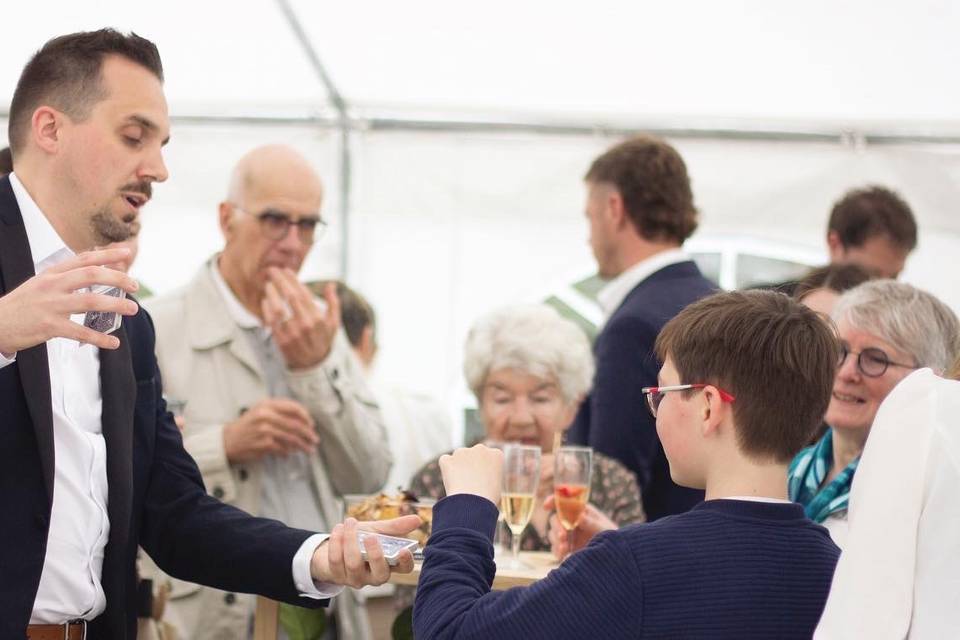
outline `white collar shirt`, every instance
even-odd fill
[[[102,403],[100,389],[98,348],[65,338],[54,338],[46,342],[49,367],[55,458],[53,501],[45,558],[30,623],[60,623],[79,617],[91,620],[105,610],[106,600],[101,581],[104,552],[108,537],[106,450],[101,424]],[[75,255],[64,243],[16,175],[11,173],[10,180],[22,216],[36,274],[59,264]],[[82,315],[72,319],[82,321]]]
[[[598,302],[603,312],[604,322],[619,308],[629,293],[640,283],[658,271],[668,266],[690,260],[690,256],[681,249],[677,248],[665,250],[635,264],[611,280],[597,295]]]
[[[242,329],[258,329],[262,328],[268,331],[259,318],[243,306],[224,279],[219,268],[219,256],[211,261],[209,266],[214,283],[226,306],[227,311],[232,320]]]

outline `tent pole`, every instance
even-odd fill
[[[668,124],[657,120],[638,120],[630,122],[593,122],[581,120],[550,122],[527,119],[437,119],[371,115],[347,117],[346,129],[350,131],[419,132],[481,134],[513,133],[552,136],[599,136],[607,138],[623,137],[638,133],[652,133],[668,138],[709,140],[795,142],[831,143],[843,145],[854,143],[868,147],[908,145],[960,145],[960,134],[954,130],[860,126],[852,129],[826,125],[808,124],[790,128],[767,124],[748,128],[743,122],[722,124],[677,122]],[[268,127],[309,126],[325,130],[343,130],[343,119],[335,114],[291,115],[287,114],[253,113],[245,115],[218,115],[199,113],[182,113],[170,117],[173,124],[194,125],[235,125]],[[9,110],[0,107],[0,121],[8,118]]]
[[[351,196],[351,174],[352,162],[350,144],[351,125],[348,104],[332,80],[288,0],[277,0],[277,3],[319,80],[326,90],[337,115],[337,126],[340,136],[340,174],[339,179],[341,234],[340,277],[344,282],[347,278],[349,252]]]

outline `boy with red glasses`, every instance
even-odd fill
[[[787,464],[819,425],[829,401],[839,347],[830,328],[815,313],[779,293],[765,291],[719,293],[690,305],[663,328],[655,347],[662,364],[657,387],[645,389],[675,483],[705,490],[707,499],[687,513],[600,534],[538,584],[502,592],[489,592],[495,569],[491,542],[497,519],[502,452],[479,446],[440,459],[448,497],[434,507],[432,536],[428,544],[414,608],[414,628],[418,639],[493,637],[499,638],[810,638],[824,607],[839,551],[825,530],[807,519],[801,507],[787,501]]]

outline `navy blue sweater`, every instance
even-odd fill
[[[839,552],[825,529],[807,519],[800,505],[724,500],[705,501],[687,513],[598,535],[585,549],[570,557],[546,578],[532,586],[491,593],[490,588],[495,570],[491,541],[499,512],[488,499],[463,494],[445,498],[434,507],[433,531],[427,548],[414,606],[414,629],[417,640],[484,638],[511,639],[614,638],[810,638],[825,604]]]

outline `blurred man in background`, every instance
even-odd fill
[[[304,157],[286,146],[272,145],[254,149],[240,160],[233,171],[226,200],[219,205],[219,222],[226,242],[222,251],[205,263],[187,287],[148,302],[157,327],[157,354],[168,397],[183,406],[185,448],[195,457],[211,494],[254,514],[274,518],[291,525],[324,531],[341,519],[339,495],[379,491],[387,477],[392,460],[380,412],[365,382],[363,372],[341,329],[339,302],[333,284],[324,289],[325,304],[317,300],[296,276],[324,225],[320,212],[323,194],[321,181]],[[247,637],[254,597],[175,583],[166,618],[190,638]],[[287,608],[281,611],[281,624],[315,629],[326,627],[329,637],[367,638],[367,624],[356,593],[348,592],[334,602],[334,616],[323,618],[323,612]]]
[[[636,474],[649,520],[686,511],[703,499],[703,491],[678,486],[672,481],[667,461],[652,418],[638,389],[655,385],[660,364],[652,349],[660,329],[687,305],[715,290],[681,246],[697,227],[697,214],[685,164],[675,148],[655,137],[640,136],[614,146],[594,161],[585,177],[587,190],[586,213],[590,229],[590,244],[597,262],[600,276],[610,281],[598,296],[606,321],[594,345],[596,372],[592,392],[585,398],[569,434],[570,441],[585,444],[619,461]]]
[[[871,186],[849,191],[832,208],[827,231],[827,242],[831,264],[855,264],[865,269],[873,275],[882,278],[897,278],[903,269],[907,258],[917,245],[917,225],[911,209],[899,194],[882,186]]]
[[[379,349],[376,312],[365,297],[342,282],[334,282],[341,307],[341,320],[348,340],[361,364],[382,414],[388,435],[390,450],[393,456],[393,466],[382,490],[389,493],[407,489],[413,473],[426,462],[454,446],[451,421],[437,402],[425,394],[399,388],[385,381],[376,374],[375,362]],[[328,281],[309,283],[310,289],[319,295],[328,285]]]

